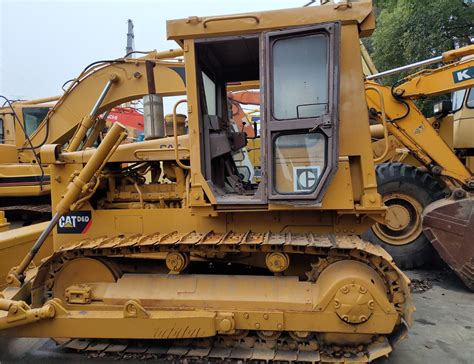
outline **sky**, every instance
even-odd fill
[[[60,95],[63,83],[79,74],[86,65],[98,60],[119,58],[125,54],[127,26],[127,18],[134,21],[135,50],[146,51],[155,49],[162,50],[178,47],[175,42],[166,40],[166,20],[194,16],[219,15],[302,6],[310,0],[138,0],[48,0],[0,0],[0,94],[12,99],[29,99]]]

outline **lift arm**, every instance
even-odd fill
[[[451,63],[438,69],[424,70],[408,77],[393,89],[389,87],[380,85],[372,81],[366,81],[366,95],[369,109],[373,109],[380,114],[384,112],[386,119],[385,125],[389,132],[408,148],[413,155],[434,172],[454,179],[463,185],[473,188],[472,173],[465,167],[452,150],[443,140],[417,107],[412,100],[424,96],[431,96],[467,88],[474,87],[474,58]],[[448,61],[474,53],[474,46],[468,46],[455,51],[450,51],[437,58],[440,61]],[[381,74],[367,77],[371,79],[377,78]],[[382,74],[390,74],[391,70]],[[399,70],[408,68],[402,66]]]
[[[405,81],[394,89],[394,93],[403,97],[413,99],[428,96],[433,96],[468,88],[474,86],[474,57],[455,62],[436,69],[426,69],[408,77]],[[474,45],[455,50],[460,52],[453,54],[464,55],[474,55]]]

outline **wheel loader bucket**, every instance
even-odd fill
[[[461,199],[450,198],[437,201],[427,206],[424,211],[423,216],[423,229],[425,234],[438,252],[443,260],[451,267],[462,280],[470,290],[474,291],[474,194],[469,194]]]

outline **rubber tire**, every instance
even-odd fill
[[[435,201],[445,197],[446,194],[442,185],[428,173],[423,171],[416,167],[401,163],[384,163],[376,166],[376,172],[378,188],[378,192],[383,196],[390,193],[397,192],[402,192],[417,200],[423,208]],[[362,235],[362,238],[383,247],[393,258],[396,264],[403,269],[411,269],[420,267],[431,262],[436,265],[439,260],[439,256],[429,241],[423,233],[410,243],[398,246],[389,244],[378,237],[371,228]]]

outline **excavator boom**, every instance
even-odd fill
[[[39,127],[31,137],[32,144],[40,147],[45,139],[49,144],[63,144],[69,142],[80,125],[87,118],[93,119],[107,110],[126,102],[138,99],[152,92],[156,92],[166,96],[176,96],[185,94],[184,77],[184,66],[182,62],[162,60],[151,52],[150,56],[136,59],[120,59],[116,61],[102,63],[83,72],[77,77],[55,105]],[[173,57],[176,52],[170,52]]]

